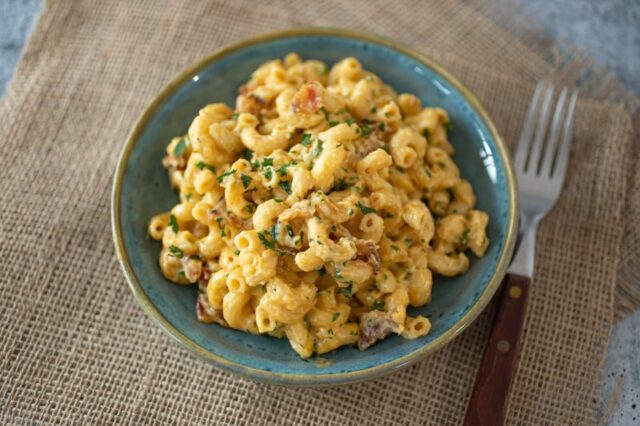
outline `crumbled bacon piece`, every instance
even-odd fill
[[[354,239],[355,244],[357,252],[357,257],[363,258],[365,260],[373,267],[374,274],[379,274],[381,267],[381,260],[376,243],[370,240],[358,239]]]
[[[294,112],[298,112],[317,113],[322,107],[322,93],[323,87],[318,81],[309,81],[300,87],[300,88],[293,97],[291,105]]]
[[[184,170],[186,168],[187,160],[181,156],[168,155],[162,159],[162,165],[168,169]]]
[[[356,145],[356,154],[359,159],[365,158],[368,154],[381,148],[384,146],[384,142],[373,132],[371,135]]]
[[[249,113],[258,116],[265,103],[264,99],[252,93],[246,94],[240,94],[236,99],[236,111],[240,113]]]
[[[360,350],[364,350],[373,345],[376,341],[384,339],[389,334],[398,330],[398,324],[387,316],[387,313],[380,311],[371,311],[362,315],[360,325],[360,337],[358,341],[358,347]]]
[[[207,296],[206,289],[208,284],[208,280],[206,280],[201,277],[198,284],[198,294],[195,309],[196,307],[196,315],[198,320],[204,323],[217,323],[228,328],[228,325],[224,319],[221,310],[214,309],[210,304]]]

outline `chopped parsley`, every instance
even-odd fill
[[[181,279],[186,279],[186,275],[184,271],[179,271],[177,275],[178,278]]]
[[[250,176],[243,174],[241,174],[241,178],[240,176],[244,188],[246,189],[251,183],[252,179]]]
[[[273,164],[273,159],[269,157],[265,157],[262,161],[262,166],[263,168],[268,166],[272,166]]]
[[[370,113],[372,114],[377,112],[377,108],[375,106],[370,109]]]
[[[171,245],[168,249],[171,255],[172,255],[175,257],[182,258],[184,254],[184,252],[178,247],[174,245]]]
[[[338,290],[341,294],[349,299],[353,298],[352,287],[350,286],[347,287],[338,287]]]
[[[264,175],[265,179],[270,180],[272,180],[271,179],[273,175],[273,169],[271,168],[269,168],[264,171]]]
[[[230,176],[234,174],[236,170],[234,169],[230,169],[230,170],[218,176],[217,179],[218,182],[221,183],[225,177]]]
[[[351,118],[349,118],[345,121],[347,125],[351,126],[355,121],[355,119],[350,117]]]
[[[196,167],[200,170],[207,169],[214,173],[216,173],[216,168],[213,166],[206,163],[202,161],[200,161],[196,163]]]
[[[367,206],[358,201],[356,204],[356,206],[360,209],[363,214],[373,213],[377,213],[377,210],[373,208]]]
[[[337,121],[329,121],[329,123],[328,123],[330,127],[333,127],[339,124],[339,122]]]
[[[237,120],[239,116],[239,113],[234,113],[231,115],[231,119],[233,120]]]
[[[398,251],[400,250],[399,246],[395,244],[391,244],[390,246],[392,250],[393,249],[394,251]]]
[[[339,178],[337,182],[335,184],[332,189],[332,191],[341,191],[345,190],[350,187],[350,184],[346,182],[345,178]]]
[[[177,220],[174,214],[171,214],[169,218],[169,224],[171,227],[174,233],[178,233],[179,229],[179,227],[177,221]]]
[[[368,122],[364,122],[362,126],[362,135],[363,137],[367,137],[372,131],[371,127],[370,127]]]
[[[317,142],[311,153],[311,157],[314,159],[316,158],[322,153],[323,149],[323,141],[319,139],[317,139]]]
[[[176,156],[181,156],[184,152],[186,148],[187,144],[187,143],[185,138],[181,138],[174,148],[173,152],[175,157]]]
[[[335,312],[332,316],[332,317],[331,321],[334,322],[340,317],[341,313],[339,312]]]
[[[270,232],[272,240],[275,242],[278,240],[279,228],[279,223],[277,220],[276,223],[270,228]]]
[[[249,203],[245,208],[245,210],[249,213],[254,213],[256,208],[256,205],[252,203]]]
[[[263,233],[261,232],[259,232],[257,233],[260,240],[265,247],[269,249],[275,249],[275,243],[274,241],[270,241],[268,237]]]
[[[247,148],[246,148],[242,151],[241,155],[243,158],[249,161],[250,160],[253,158],[253,151]]]
[[[283,190],[289,194],[291,194],[291,182],[287,181],[282,181],[277,184],[283,189]]]
[[[385,124],[384,122],[380,122],[378,125],[380,131],[385,131]]]
[[[257,232],[259,238],[262,243],[266,248],[274,250],[277,254],[279,256],[283,256],[287,253],[285,251],[277,248],[276,246],[276,242],[275,237],[271,240],[269,239],[268,234],[261,232]],[[271,228],[271,232],[272,236],[273,236],[275,225]]]
[[[383,310],[385,305],[384,301],[379,299],[376,299],[371,305],[371,310]]]
[[[297,163],[298,162],[294,161],[293,162],[281,165],[277,170],[278,174],[282,175],[280,176],[285,176],[287,173],[287,169],[292,166],[297,165]]]
[[[409,247],[411,247],[412,246],[414,242],[412,238],[407,237],[404,241],[406,246]]]
[[[301,139],[301,144],[306,147],[310,145],[311,143],[312,135],[309,133],[303,133]]]
[[[226,235],[225,230],[225,228],[223,224],[223,220],[225,220],[221,217],[219,217],[215,219],[220,229],[220,233],[221,237],[224,237]]]
[[[468,245],[470,236],[470,231],[469,229],[465,229],[461,235],[459,236],[458,241],[460,245],[464,246]]]

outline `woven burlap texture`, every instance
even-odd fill
[[[462,418],[489,329],[492,309],[484,313],[464,334],[442,350],[409,369],[371,383],[321,390],[296,390],[258,384],[221,372],[179,347],[142,313],[127,286],[114,255],[109,217],[112,176],[120,149],[137,116],[174,73],[228,42],[273,29],[308,25],[346,27],[392,36],[435,58],[478,94],[508,142],[516,141],[536,77],[554,78],[553,68],[467,4],[455,2],[408,2],[401,7],[390,7],[389,2],[225,3],[136,1],[116,3],[98,1],[48,1],[11,84],[0,105],[0,271],[0,326],[3,332],[0,344],[0,423],[5,424],[320,424],[458,424]],[[593,424],[600,370],[611,326],[614,284],[624,223],[625,177],[631,132],[629,116],[622,110],[583,99],[578,105],[573,152],[563,197],[539,230],[535,277],[520,366],[514,384],[508,415],[510,424]]]

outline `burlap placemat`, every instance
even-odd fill
[[[163,2],[145,1],[110,4],[98,0],[82,2],[48,2],[0,108],[0,183],[0,297],[3,303],[0,312],[0,419],[2,423],[189,424],[458,424],[462,417],[488,332],[490,308],[465,333],[441,351],[407,370],[372,383],[325,390],[296,390],[256,384],[219,371],[181,349],[146,318],[134,300],[117,265],[112,246],[109,217],[109,198],[115,161],[135,118],[159,89],[180,69],[229,41],[277,28],[307,25],[349,27],[390,35],[436,58],[479,95],[507,141],[516,141],[536,77],[554,78],[553,68],[468,5],[455,2],[410,2],[392,9],[387,2],[319,2],[315,4]],[[583,99],[578,104],[573,153],[563,198],[540,229],[535,276],[522,356],[509,408],[510,424],[585,424],[594,422],[600,365],[606,349],[612,318],[614,284],[625,220],[626,172],[631,136],[630,118],[623,110]]]

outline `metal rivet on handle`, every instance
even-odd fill
[[[497,348],[499,352],[505,353],[509,351],[510,349],[510,344],[508,341],[504,340],[500,340],[497,344]]]
[[[522,295],[522,289],[520,286],[514,285],[515,286],[511,286],[509,290],[509,294],[512,298],[517,299]]]

